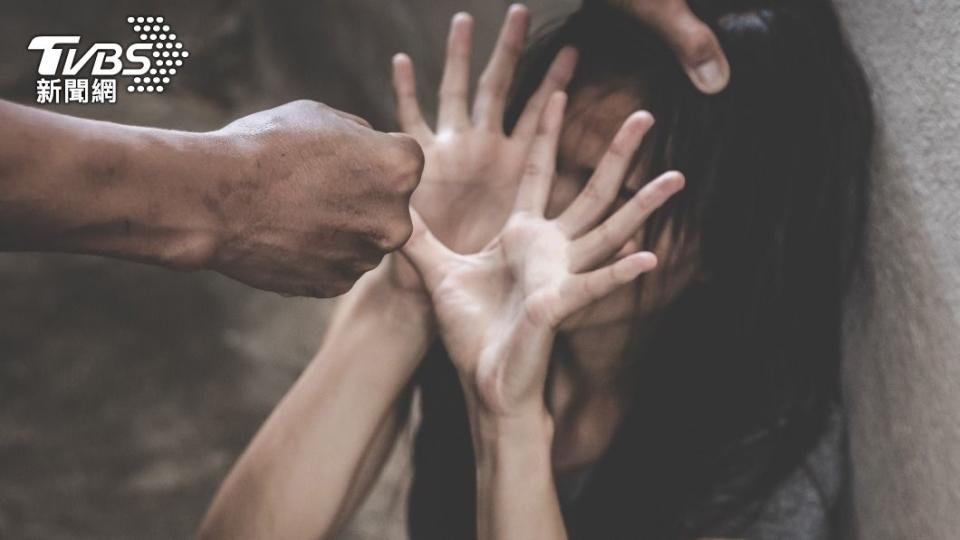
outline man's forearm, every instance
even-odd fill
[[[0,101],[0,248],[4,251],[49,251],[98,254],[183,268],[200,268],[211,255],[217,243],[216,195],[208,180],[220,173],[213,166],[229,156],[229,150],[212,135],[127,126],[55,114]]]

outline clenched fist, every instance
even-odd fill
[[[288,294],[323,297],[345,293],[363,273],[377,266],[384,255],[403,246],[412,231],[408,200],[418,184],[424,161],[420,145],[407,135],[375,132],[366,121],[312,101],[298,101],[244,117],[211,134],[240,156],[238,171],[220,177],[210,200],[220,220],[218,239],[207,267],[255,287]]]
[[[402,246],[412,231],[408,200],[418,184],[424,161],[422,148],[409,135],[374,132],[365,121],[315,102],[299,101],[244,117],[215,132],[198,133],[133,126],[70,117],[0,101],[0,243],[0,251],[41,251],[95,254],[160,265],[179,270],[214,270],[255,287],[290,295],[333,296],[347,291],[360,275],[376,266],[385,254]]]

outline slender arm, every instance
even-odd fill
[[[477,463],[477,509],[478,539],[483,540],[559,540],[567,537],[554,482],[551,452],[553,436],[553,421],[542,399],[533,405],[506,412],[490,410],[477,398],[473,380],[463,379]],[[550,329],[531,327],[517,334],[524,337],[512,350],[514,360],[529,364],[546,364],[554,334]]]
[[[363,277],[341,303],[323,347],[265,423],[223,483],[209,510],[200,533],[201,538],[263,538],[306,539],[325,538],[335,533],[363,499],[392,447],[406,411],[405,390],[431,339],[431,317],[427,301],[418,293],[394,290],[381,277],[387,269],[382,268]]]
[[[567,538],[552,473],[551,448],[553,425],[547,411],[540,414],[512,418],[480,419],[474,429],[479,435],[475,444],[477,454],[478,518],[478,537],[482,540],[532,539],[555,540]]]

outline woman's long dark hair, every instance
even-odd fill
[[[859,64],[844,38],[830,0],[690,0],[693,10],[716,31],[733,70],[729,87],[717,96],[702,95],[690,83],[670,50],[654,33],[601,2],[588,0],[585,6],[541,39],[525,56],[507,116],[510,126],[561,46],[574,45],[581,55],[570,93],[589,85],[642,89],[643,104],[658,120],[644,144],[654,173],[673,168],[685,172],[688,187],[654,217],[645,232],[649,246],[669,227],[696,241],[701,274],[659,318],[656,335],[636,363],[635,398],[610,447],[577,500],[563,510],[572,538],[686,538],[706,534],[735,534],[773,489],[797,468],[820,437],[839,396],[841,303],[857,259],[864,227],[873,121],[868,87]],[[410,532],[413,539],[462,539],[475,537],[475,466],[461,389],[445,352],[438,346],[430,353],[419,374],[423,413],[415,448],[415,473],[410,499]]]

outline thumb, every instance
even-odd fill
[[[401,249],[401,253],[414,267],[420,275],[428,290],[432,290],[442,277],[441,268],[443,264],[456,256],[433,235],[420,215],[416,210],[410,207],[411,217],[413,228],[410,238]]]
[[[652,0],[633,0],[632,4],[637,15],[653,26],[670,45],[694,86],[706,94],[713,94],[721,91],[727,86],[730,76],[730,67],[717,38],[711,28],[696,16],[690,9],[685,0],[662,2],[663,9],[651,9],[647,6],[641,10],[637,4],[649,4]]]

